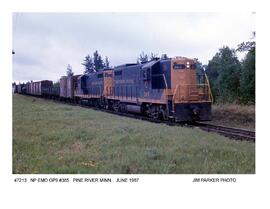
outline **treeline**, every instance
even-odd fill
[[[231,49],[226,46],[220,49],[215,55],[209,62],[205,69],[205,71],[209,79],[211,86],[213,96],[215,102],[222,103],[232,103],[251,104],[255,104],[255,41],[250,41],[239,44],[237,49]],[[246,52],[244,59],[240,62],[235,53],[238,52]]]

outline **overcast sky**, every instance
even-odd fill
[[[250,13],[13,13],[13,47],[15,51],[15,55],[13,55],[13,80],[17,82],[22,82],[30,80],[41,80],[46,79],[57,81],[61,75],[65,75],[67,65],[70,63],[75,74],[81,74],[83,70],[82,64],[84,57],[88,54],[92,55],[96,48],[103,57],[109,56],[110,65],[114,66],[122,64],[135,62],[140,53],[143,51],[147,53],[153,52],[159,55],[166,53],[169,57],[180,56],[184,56],[192,58],[197,58],[205,65],[214,56],[218,49],[226,45],[234,49],[240,43],[250,39],[255,28],[255,15]]]

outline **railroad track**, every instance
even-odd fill
[[[225,136],[231,138],[238,140],[242,140],[251,141],[255,142],[255,132],[250,130],[227,127],[219,125],[215,125],[207,123],[196,122],[194,125],[202,129],[203,130],[210,132],[215,132]]]
[[[146,116],[133,114],[132,113],[114,112],[116,111],[90,107],[95,110],[113,114],[127,117],[132,118],[143,120],[156,123],[164,123],[171,126],[177,126],[193,128],[197,127],[205,131],[210,132],[214,132],[235,140],[242,140],[255,142],[255,132],[250,130],[227,127],[219,125],[215,125],[207,123],[198,122],[192,123],[178,123],[170,121],[162,120],[158,119],[150,118]],[[89,108],[89,106],[82,106],[85,107]]]
[[[117,115],[143,120],[156,123],[164,123],[171,126],[177,126],[193,128],[197,127],[205,131],[210,132],[214,132],[232,139],[238,140],[242,140],[255,142],[255,132],[250,130],[227,127],[219,125],[215,125],[207,123],[200,122],[178,123],[170,121],[157,119],[153,118],[150,118],[146,116],[130,113],[121,112],[117,112],[112,110],[104,109],[86,105],[72,103],[70,102],[61,102],[58,100],[52,100],[58,103],[67,104],[75,106],[78,106],[86,108],[90,108],[95,110]]]

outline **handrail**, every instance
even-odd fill
[[[174,99],[178,89],[179,85],[180,84],[177,84],[175,89],[173,93],[173,99]]]
[[[164,73],[162,74],[165,84],[167,90],[168,88],[168,87]]]
[[[180,84],[182,85],[177,84],[177,86],[208,86],[208,84]]]
[[[209,96],[211,99],[211,103],[213,103],[213,97],[210,84],[207,74],[205,72],[205,76],[208,87],[209,91]]]

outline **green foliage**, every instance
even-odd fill
[[[255,48],[255,41],[250,41],[246,42],[242,42],[242,43],[238,45],[237,51],[243,52],[245,51],[249,51]]]
[[[85,68],[84,73],[91,73],[96,72],[104,68],[105,67],[110,67],[110,64],[109,59],[106,55],[105,59],[105,63],[103,60],[101,56],[98,52],[97,49],[93,54],[93,58],[88,54],[83,61],[82,66],[83,64],[84,68]]]
[[[53,84],[53,87],[60,87],[60,81],[59,80]]]
[[[167,54],[162,54],[161,57],[163,59],[168,59],[169,57],[168,58]]]
[[[143,52],[139,55],[139,58],[137,60],[138,63],[148,62],[149,58],[148,59],[148,55]]]
[[[93,59],[95,70],[98,71],[103,68],[104,68],[104,63],[102,59],[101,54],[100,56],[97,50],[96,50],[93,55]]]
[[[208,65],[206,69],[206,72],[211,84],[213,96],[215,101],[222,102],[230,102],[237,101],[240,94],[240,82],[241,64],[238,59],[235,53],[235,50],[231,49],[228,47],[224,47],[218,50],[220,51],[210,60]]]
[[[149,57],[150,60],[155,60],[159,58],[158,55],[159,54],[155,54],[151,52],[151,53]]]
[[[68,77],[69,76],[73,76],[73,74],[74,74],[72,70],[72,66],[69,64],[68,64],[66,73]]]
[[[105,67],[109,68],[110,67],[110,63],[108,57],[106,55],[105,60],[105,64],[104,62]]]
[[[245,103],[250,103],[254,104],[255,102],[255,45],[254,47],[250,49],[242,63],[242,69],[240,82],[241,96],[241,102],[247,104]]]
[[[160,57],[159,58],[158,54],[151,52],[149,55],[143,52],[139,55],[139,58],[137,58],[137,63],[142,63],[154,60],[160,59]],[[161,55],[161,56],[163,59],[167,59],[169,57],[165,54]]]
[[[95,72],[94,64],[93,61],[92,56],[91,58],[89,54],[88,54],[83,61],[82,65],[83,65],[85,69],[84,68],[84,73],[91,73]]]
[[[220,102],[235,102],[245,104],[255,104],[255,50],[256,46],[255,37],[255,32],[253,32],[252,41],[243,42],[238,45],[236,51],[241,52],[245,52],[246,56],[240,64],[235,54],[235,50],[224,47],[210,60],[206,71],[209,78],[212,89],[213,96],[215,101]]]
[[[206,80],[205,82],[205,72],[204,70],[205,66],[203,65],[202,64],[197,58],[196,61],[196,67],[197,83],[200,84],[205,84]]]

